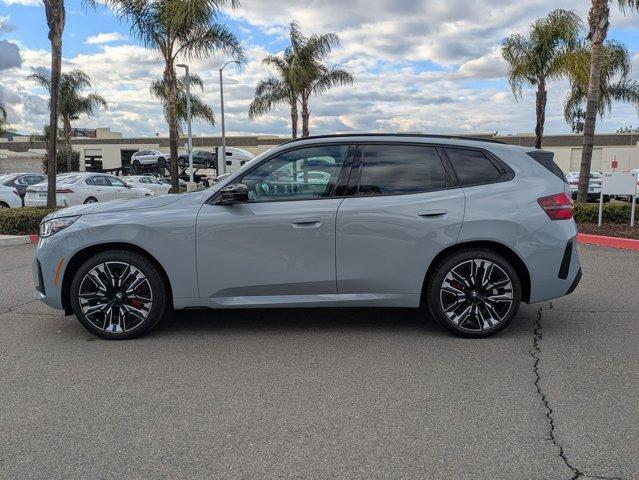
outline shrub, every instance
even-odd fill
[[[44,217],[55,210],[45,207],[25,207],[21,208],[8,208],[0,209],[0,234],[9,235],[37,234],[39,230],[39,225],[43,217]]]
[[[63,143],[59,143],[59,148],[56,153],[56,159],[57,173],[67,173],[67,167],[66,150]],[[79,171],[79,162],[80,154],[76,151],[72,151],[72,158],[71,162],[72,166],[72,171]],[[43,171],[46,173],[47,171],[47,159],[46,155],[42,162]]]
[[[604,223],[621,224],[630,224],[631,203],[626,203],[614,202],[612,203],[607,203],[603,205],[602,217]],[[574,206],[574,218],[577,223],[598,223],[598,213],[599,203],[576,203]],[[635,219],[637,219],[637,215],[635,211]]]

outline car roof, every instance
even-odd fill
[[[456,145],[458,144],[465,145],[478,143],[483,144],[487,143],[503,145],[509,145],[504,142],[491,138],[465,136],[430,134],[402,133],[353,133],[349,134],[341,134],[321,135],[305,137],[287,141],[280,145],[296,143],[308,143],[311,141],[322,141],[322,143],[336,140],[365,141],[378,141],[382,140],[407,141],[423,140],[429,143],[436,143]]]

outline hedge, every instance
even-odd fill
[[[43,217],[56,210],[45,207],[24,207],[22,208],[4,208],[0,209],[0,234],[9,235],[36,234],[39,230],[39,225]]]
[[[613,202],[603,204],[602,218],[604,223],[621,224],[630,224],[631,204],[624,202]],[[573,215],[577,223],[598,223],[598,213],[599,203],[575,203]],[[638,218],[637,212],[635,212],[635,219]]]

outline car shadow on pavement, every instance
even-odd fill
[[[154,330],[154,334],[191,333],[239,332],[260,331],[310,331],[314,330],[329,331],[369,331],[373,330],[386,331],[390,330],[405,333],[409,331],[420,333],[446,334],[434,321],[426,317],[421,310],[388,308],[381,309],[367,308],[295,308],[291,309],[255,309],[201,310],[172,311]]]

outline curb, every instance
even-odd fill
[[[639,240],[630,239],[606,236],[579,233],[576,240],[580,243],[603,246],[607,247],[639,251]]]
[[[39,238],[37,234],[30,235],[0,235],[0,247],[5,246],[11,246],[27,244],[33,244],[37,243]]]

